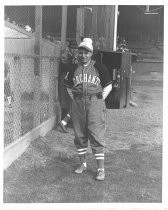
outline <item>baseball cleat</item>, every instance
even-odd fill
[[[105,174],[104,170],[99,169],[96,177],[96,180],[103,181],[105,178]]]
[[[80,174],[84,172],[82,171],[86,171],[87,167],[84,166],[84,164],[80,165],[75,171],[75,173]]]

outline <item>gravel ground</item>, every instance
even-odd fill
[[[90,149],[88,153],[88,171],[87,176],[77,177],[72,173],[78,162],[78,158],[73,143],[73,131],[69,127],[69,134],[62,133],[57,130],[52,130],[43,138],[36,139],[22,156],[9,167],[4,173],[4,202],[8,203],[49,202],[130,202],[157,203],[162,201],[162,136],[163,94],[163,65],[160,63],[136,63],[133,67],[134,73],[132,77],[132,99],[138,106],[133,107],[131,106],[125,109],[119,109],[107,110],[106,154],[105,164],[106,166],[106,181],[101,185],[93,180],[94,171],[97,169]]]

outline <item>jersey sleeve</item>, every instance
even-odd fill
[[[96,61],[95,66],[95,68],[98,70],[100,78],[101,84],[103,88],[109,85],[110,84],[112,84],[112,80],[108,70],[106,66],[104,64],[98,63]]]

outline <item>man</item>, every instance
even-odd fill
[[[74,131],[75,135],[74,143],[77,149],[80,159],[80,165],[75,171],[75,173],[81,173],[87,169],[86,158],[88,143],[89,139],[92,151],[95,156],[97,163],[98,169],[97,173],[96,180],[105,180],[104,159],[104,154],[105,146],[104,137],[106,124],[105,119],[106,109],[104,100],[108,95],[112,89],[112,82],[109,73],[107,69],[104,65],[97,62],[91,59],[93,53],[93,49],[92,40],[89,38],[84,38],[82,42],[78,45],[78,54],[79,66],[72,71],[68,72],[64,82],[70,95],[72,99],[71,114],[73,126]]]
[[[72,64],[77,66],[78,65],[77,56],[77,52],[78,46],[75,40],[71,40],[67,49],[61,56],[60,68],[59,85],[59,92],[60,102],[62,110],[62,114],[60,124],[59,122],[59,127],[60,127],[62,132],[66,133],[68,132],[67,127],[69,123],[69,127],[71,123],[71,122],[69,110],[69,105],[70,107],[71,100],[64,85],[63,86],[65,76],[70,68],[70,67]]]

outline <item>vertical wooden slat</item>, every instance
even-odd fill
[[[117,41],[117,31],[118,17],[118,5],[113,6],[115,7],[114,10],[114,23],[113,38],[113,42],[112,47],[113,51],[116,51]]]
[[[54,58],[50,58],[50,65],[49,80],[49,117],[52,117],[54,112]]]
[[[106,46],[107,50],[116,50],[116,46],[117,30],[117,15],[118,9],[117,9],[118,7],[114,5],[109,5],[105,7],[106,9],[105,8],[106,14],[106,19],[105,24],[106,22],[105,32]]]
[[[62,50],[64,51],[66,48],[66,38],[67,24],[67,6],[62,6],[62,21],[61,34],[61,38]]]
[[[35,41],[34,52],[37,57],[35,57],[34,62],[34,73],[35,77],[34,88],[34,127],[38,126],[40,123],[40,85],[41,67],[41,59],[42,55],[41,50],[42,32],[42,6],[36,6],[35,11]]]
[[[77,17],[76,32],[76,40],[78,44],[79,44],[81,40],[81,36],[84,36],[84,8],[80,7],[82,8],[77,8]]]
[[[14,94],[14,98],[13,109],[14,117],[13,115],[14,129],[13,139],[16,140],[20,137],[21,133],[21,65],[20,58],[19,56],[15,56],[14,59],[14,69],[13,69],[15,73],[14,76],[14,90],[13,88]]]
[[[59,65],[60,63],[58,59],[56,58],[54,61],[54,75],[55,89],[55,93],[56,103],[57,103],[59,99],[58,96],[58,85],[59,71]]]
[[[92,24],[92,34],[93,42],[95,43],[96,42],[98,37],[97,30],[97,20],[98,6],[97,5],[93,5],[93,9]]]

